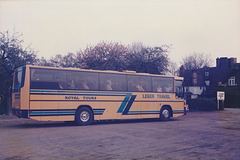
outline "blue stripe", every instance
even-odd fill
[[[102,115],[104,113],[105,109],[93,109],[94,115]]]
[[[147,115],[154,114],[160,114],[158,113],[128,113],[128,115],[144,115],[149,114]]]
[[[57,109],[48,109],[46,110],[30,110],[29,112],[29,116],[60,116],[75,115],[76,110],[74,109],[59,109],[61,110]],[[102,115],[104,113],[105,109],[93,109],[94,115]]]
[[[130,111],[129,110],[128,115],[135,115],[148,114],[160,114],[160,111]]]
[[[127,113],[160,113],[160,111],[130,111]]]
[[[130,110],[131,107],[136,97],[136,95],[132,95],[125,109],[122,114],[123,115],[127,115],[129,110]]]
[[[103,112],[95,113],[94,111],[94,115],[103,115]]]
[[[35,92],[39,93],[43,92],[50,93],[57,93],[55,94],[60,93],[86,93],[93,94],[91,93],[96,94],[117,94],[120,95],[118,94],[123,95],[125,96],[126,94],[130,94],[129,93],[121,92],[100,92],[102,91],[97,92],[85,91],[65,91],[57,90],[59,91],[45,90],[30,90],[30,92]]]
[[[119,93],[119,95],[113,94],[93,94],[87,93],[83,94],[77,93],[73,94],[75,93],[67,93],[63,94],[55,93],[41,93],[37,92],[39,93],[29,93],[32,95],[70,95],[85,96],[127,96],[124,94],[120,95]]]
[[[72,114],[35,114],[37,115],[33,114],[35,115],[28,115],[32,117],[33,116],[74,116],[75,114],[76,113]]]
[[[184,110],[173,110],[173,114],[184,113]]]
[[[103,113],[105,111],[94,111],[94,113]]]
[[[75,110],[73,109],[66,109],[60,110],[54,109],[51,109],[47,110],[30,110],[29,112],[29,116],[61,116],[66,115],[64,116],[69,115],[75,115]]]
[[[128,101],[131,96],[131,93],[128,93],[125,97],[117,112],[118,113],[122,113]]]
[[[95,111],[104,111],[106,109],[92,109]]]
[[[38,114],[63,114],[61,113],[65,114],[72,113],[70,114],[75,114],[75,112],[70,112],[72,111],[66,112],[62,112],[52,111],[48,112],[44,111],[39,111],[37,112],[32,112],[28,113],[31,115]]]
[[[28,111],[32,112],[33,110],[33,112],[38,111],[76,111],[76,109],[48,109],[42,110],[44,109],[33,109]]]

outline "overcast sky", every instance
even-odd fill
[[[23,37],[25,45],[30,44],[33,49],[38,51],[38,56],[48,58],[57,54],[66,54],[70,52],[76,53],[79,49],[85,49],[87,45],[94,45],[101,41],[107,41],[120,42],[127,45],[136,42],[141,42],[147,46],[160,46],[166,44],[173,44],[169,54],[170,58],[176,62],[180,62],[184,56],[188,55],[194,52],[210,54],[214,61],[214,66],[216,57],[237,57],[240,63],[240,0],[4,0],[0,2],[0,31],[2,32],[7,30],[11,31],[15,28],[17,32],[23,33]]]

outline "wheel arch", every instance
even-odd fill
[[[75,117],[76,117],[77,110],[81,109],[79,108],[85,108],[83,107],[88,108],[91,110],[93,117],[93,122],[94,120],[94,113],[92,107],[89,105],[79,105],[77,109],[76,108]]]

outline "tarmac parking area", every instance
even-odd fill
[[[174,118],[167,122],[163,122],[156,120],[143,120],[113,121],[95,122],[91,125],[87,126],[77,126],[73,123],[57,122],[40,122],[29,119],[20,119],[13,116],[0,116],[0,159],[8,160],[21,159],[73,159],[95,159],[99,160],[118,159],[191,159],[224,159],[239,160],[240,154],[240,109],[226,109],[223,111],[201,112],[190,112],[185,116]]]

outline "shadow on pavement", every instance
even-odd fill
[[[17,124],[11,124],[3,126],[3,128],[39,128],[47,128],[64,127],[70,127],[74,126],[79,127],[87,127],[85,126],[79,126],[74,122],[46,122],[32,121],[32,123],[30,122]],[[170,121],[161,121],[158,119],[133,119],[129,120],[109,120],[99,121],[95,121],[90,125],[87,126],[105,125],[107,125],[116,124],[114,125],[123,124],[142,123],[150,123],[154,122],[159,123],[167,123],[173,121],[178,121],[178,119],[170,119]]]

